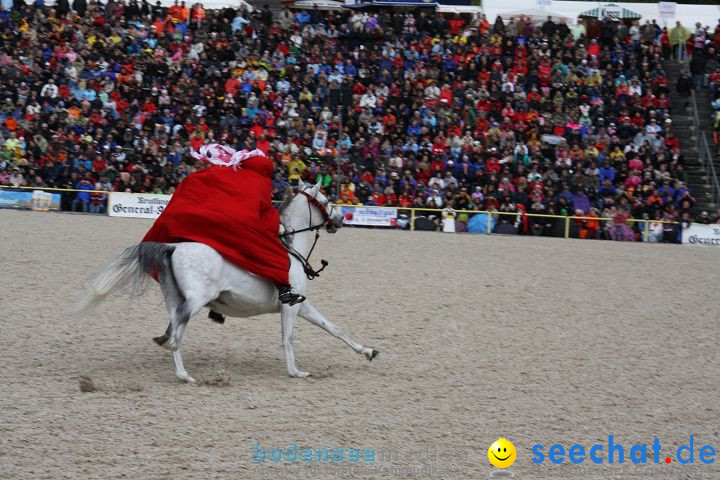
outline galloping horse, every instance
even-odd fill
[[[119,258],[87,282],[85,293],[73,309],[77,313],[85,312],[97,305],[110,293],[129,286],[135,294],[141,293],[148,277],[156,273],[171,319],[165,334],[154,338],[155,342],[173,352],[176,376],[183,382],[196,382],[184,368],[180,352],[180,346],[187,321],[206,306],[219,313],[234,317],[248,317],[269,313],[281,313],[282,337],[288,372],[291,377],[307,378],[311,373],[300,371],[296,366],[293,349],[293,329],[298,315],[343,341],[355,351],[371,360],[380,353],[373,348],[364,346],[342,333],[339,327],[327,320],[308,300],[292,306],[279,302],[277,289],[272,282],[229,263],[220,254],[205,244],[190,242],[172,244],[145,242],[127,248]],[[330,233],[335,233],[342,225],[343,215],[331,206],[320,190],[320,183],[314,186],[307,186],[301,182],[297,194],[289,198],[280,208],[284,242],[291,255],[289,278],[295,290],[306,296],[308,283],[308,257],[314,245],[313,233],[324,227]],[[321,219],[320,223],[313,223],[313,211],[317,220]]]

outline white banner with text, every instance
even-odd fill
[[[388,226],[393,227],[397,226],[397,208],[384,207],[376,208],[371,208],[351,206],[344,205],[340,207],[344,218],[344,223],[348,225],[375,226]]]
[[[171,198],[171,195],[150,194],[141,194],[118,192],[112,192],[109,197],[107,210],[109,216],[116,217],[147,218],[157,219],[167,205]]]
[[[720,225],[716,224],[697,224],[693,223],[688,227],[683,229],[682,234],[682,243],[690,245],[713,246],[720,247]]]

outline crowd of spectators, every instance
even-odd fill
[[[715,110],[713,117],[713,140],[715,144],[720,144],[720,23],[713,32],[699,22],[696,23],[694,30],[688,29],[678,21],[676,26],[670,30],[667,41],[672,38],[673,58],[681,62],[688,61],[689,75],[681,78],[678,82],[677,93],[684,97],[688,97],[692,91],[702,92],[705,88],[709,89],[712,105]]]
[[[707,27],[697,22],[693,30],[685,27],[678,21],[675,27],[670,30],[668,38],[673,38],[673,45],[674,59],[687,64],[688,74],[684,74],[678,79],[676,90],[679,95],[686,98],[690,96],[691,92],[702,93],[705,89],[709,90],[712,105],[715,110],[712,117],[713,141],[716,145],[720,145],[720,22],[713,32]],[[695,221],[702,223],[720,223],[720,209],[718,209],[717,214],[713,219],[707,211],[702,211]]]
[[[653,22],[628,24],[609,20],[569,25],[549,19],[540,25],[523,18],[490,22],[482,15],[342,11],[272,12],[267,8],[206,10],[199,2],[188,8],[184,2],[166,8],[135,0],[103,3],[61,0],[53,7],[14,1],[10,9],[0,7],[0,125],[0,185],[94,189],[63,198],[63,209],[102,212],[106,190],[170,194],[183,178],[200,167],[188,153],[209,141],[264,151],[278,164],[273,185],[278,200],[296,180],[321,181],[326,193],[340,203],[586,216],[610,220],[576,222],[583,236],[633,240],[641,236],[628,218],[691,220],[696,199],[688,188],[680,145],[672,130],[669,95],[674,94],[662,65],[671,53],[670,33]],[[511,225],[517,232],[540,235],[557,235],[556,225],[526,218]],[[693,47],[708,54],[707,69],[720,43],[720,28]],[[670,225],[664,239],[675,242],[678,230]],[[710,74],[711,89],[719,76]]]
[[[720,41],[716,40],[720,33],[720,29],[716,29],[714,36],[700,27],[689,38],[688,42],[694,44],[704,42],[711,47],[706,49],[701,49],[699,54],[692,57],[689,66],[690,71],[693,76],[693,88],[700,91],[707,87],[709,90],[711,98],[711,104],[714,110],[712,121],[713,131],[713,140],[714,144],[720,147],[720,47],[719,49]]]

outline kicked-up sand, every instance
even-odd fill
[[[334,235],[323,234],[313,258],[327,258],[331,266],[311,283],[310,295],[318,309],[353,338],[382,352],[372,363],[323,331],[300,319],[295,331],[295,351],[299,369],[314,373],[311,379],[287,377],[278,314],[213,324],[204,311],[189,321],[182,348],[186,369],[203,384],[199,387],[177,382],[170,352],[155,345],[150,338],[164,332],[168,319],[157,285],[150,283],[146,294],[133,300],[122,294],[109,299],[92,316],[68,317],[63,310],[77,298],[85,279],[143,237],[151,221],[98,216],[1,210],[0,215],[0,315],[0,479],[66,479],[424,478],[489,479],[488,447],[501,436],[511,441],[518,451],[511,469],[518,479],[597,478],[720,478],[720,357],[718,347],[720,251],[711,248],[539,238],[390,231],[346,228]],[[608,463],[608,436],[624,448],[625,464]],[[689,442],[693,435],[693,464],[680,465],[676,450]],[[629,461],[631,446],[647,444],[646,465]],[[584,462],[572,464],[567,453],[573,444],[583,445]],[[296,461],[270,461],[277,448],[295,451]],[[563,445],[564,458],[557,466],[547,456],[553,444]],[[534,445],[543,445],[544,464],[532,463]],[[589,448],[602,444],[601,464],[592,463]],[[706,444],[719,450],[714,457],[699,455]],[[300,461],[301,448],[309,448],[315,461]],[[662,446],[655,464],[652,444],[656,437]],[[265,462],[253,461],[265,452]]]

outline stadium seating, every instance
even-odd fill
[[[662,66],[667,54],[667,33],[651,22],[631,25],[609,21],[570,25],[549,20],[537,26],[522,18],[491,23],[483,17],[429,13],[301,12],[258,10],[205,10],[199,5],[164,8],[143,2],[102,4],[60,1],[54,8],[27,6],[19,0],[10,11],[0,10],[0,33],[3,38],[0,93],[0,184],[77,188],[90,182],[97,190],[170,193],[185,176],[201,167],[188,153],[208,141],[264,150],[278,164],[273,193],[278,200],[295,180],[318,181],[340,203],[568,215],[580,214],[604,219],[573,222],[573,235],[591,238],[639,239],[641,233],[626,221],[629,217],[674,220],[692,215],[695,199],[686,184],[683,156],[672,128],[669,96],[678,94]],[[527,218],[509,225],[519,234],[556,235],[556,225]],[[102,212],[103,194],[79,202],[74,194],[63,200],[64,208]],[[707,48],[720,39],[717,31],[707,33]],[[665,240],[676,241],[675,230]]]

